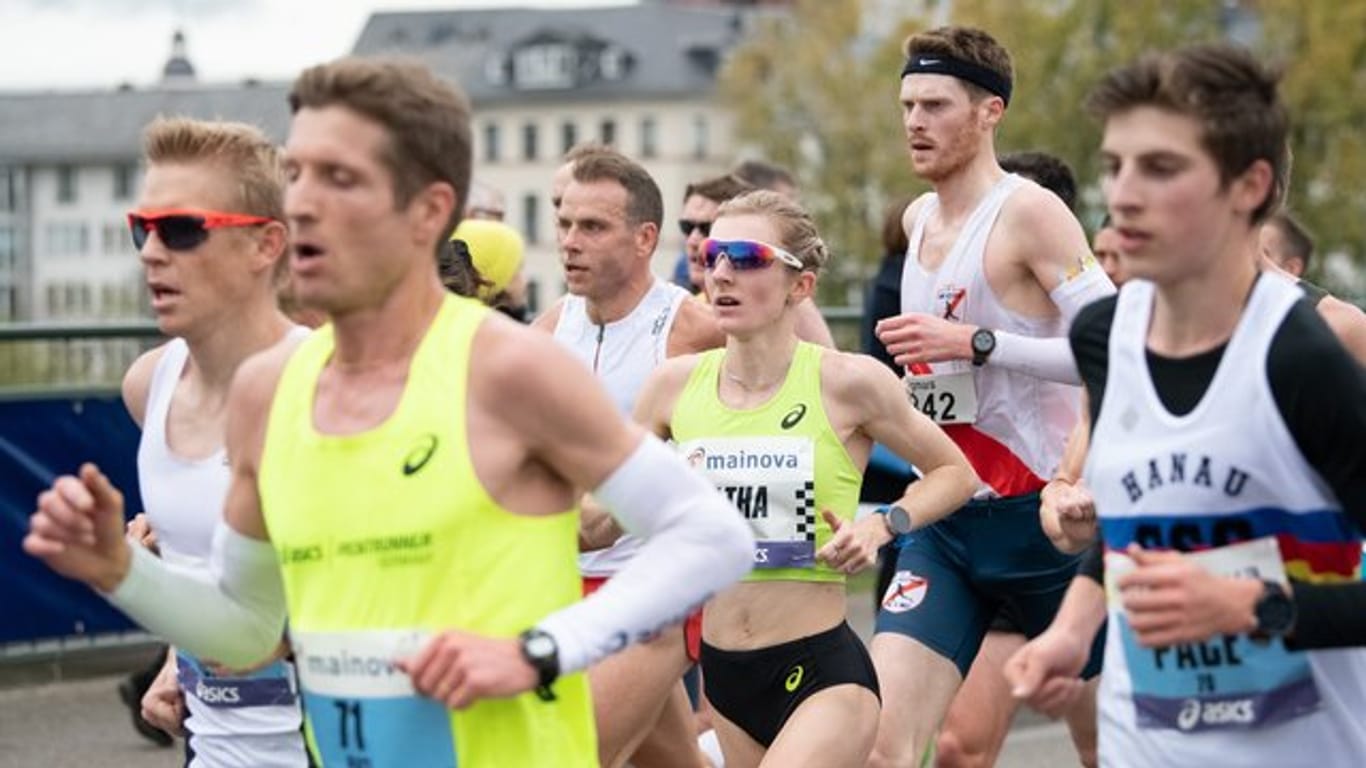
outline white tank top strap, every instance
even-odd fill
[[[168,342],[154,369],[149,386],[143,421],[143,441],[151,441],[162,449],[166,449],[165,424],[176,386],[182,375],[188,358],[188,346],[182,338],[176,338]]]

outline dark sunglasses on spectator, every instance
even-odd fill
[[[698,230],[703,237],[709,237],[712,222],[691,220],[689,219],[679,219],[678,222],[680,229],[684,237],[689,237],[694,230]]]

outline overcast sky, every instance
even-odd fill
[[[157,81],[169,53],[172,33],[178,27],[186,31],[189,56],[201,81],[236,81],[250,76],[262,79],[290,79],[304,67],[345,54],[351,49],[370,14],[376,11],[505,7],[572,7],[623,4],[625,0],[0,0],[0,90],[30,90],[108,88],[127,81],[139,86]]]

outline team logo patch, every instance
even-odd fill
[[[883,608],[892,613],[901,613],[914,609],[922,603],[928,592],[929,582],[927,578],[916,575],[910,571],[904,570],[896,573],[890,583],[882,603]]]
[[[937,293],[937,300],[943,308],[942,315],[943,320],[960,321],[959,309],[966,297],[966,288],[958,288],[951,284],[947,284],[939,289]]]

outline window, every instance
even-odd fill
[[[16,183],[17,171],[13,168],[0,168],[0,211],[15,211],[18,205]]]
[[[115,166],[114,171],[113,196],[115,200],[123,201],[131,199],[134,195],[134,190],[136,175],[136,166],[124,164]]]
[[[105,224],[101,229],[101,240],[102,252],[107,255],[122,255],[132,251],[132,242],[126,226],[121,224]]]
[[[642,158],[655,158],[658,152],[657,121],[652,117],[646,117],[641,119],[640,126],[640,135],[641,145],[640,152]]]
[[[71,203],[76,201],[76,169],[71,166],[59,166],[57,170],[57,201],[63,203]]]
[[[569,45],[562,43],[548,43],[525,48],[516,52],[513,56],[512,65],[514,83],[520,89],[534,90],[545,89],[565,89],[574,86],[578,59],[576,50]]]
[[[538,126],[533,122],[526,122],[522,128],[522,152],[523,160],[530,162],[534,162],[537,158],[538,154]]]
[[[539,206],[540,198],[538,193],[526,193],[523,199],[523,232],[528,244],[534,245],[539,243],[539,230],[541,224]]]
[[[105,317],[113,317],[119,314],[117,310],[118,300],[118,286],[107,283],[101,286],[100,295],[100,304],[99,315]]]
[[[606,118],[601,121],[600,126],[600,142],[609,146],[615,145],[616,139],[616,121],[610,118]]]
[[[46,233],[47,251],[52,255],[84,255],[88,250],[89,241],[88,231],[85,224],[77,222],[54,222],[46,225]]]
[[[47,315],[50,317],[56,317],[62,315],[62,310],[59,303],[61,295],[60,286],[53,284],[46,285],[46,299]]]
[[[0,321],[10,321],[15,319],[17,312],[17,289],[12,287],[0,287]]]
[[[561,125],[561,154],[566,154],[578,143],[577,130],[577,126],[575,122],[566,119]]]
[[[694,159],[705,159],[709,153],[709,144],[708,125],[706,117],[702,115],[695,115],[693,122],[693,131],[692,154]]]
[[[500,135],[498,123],[486,123],[484,126],[484,158],[485,162],[494,163],[498,162],[501,153],[500,148]]]
[[[14,228],[7,226],[0,226],[0,274],[7,273],[13,269],[17,249]]]

